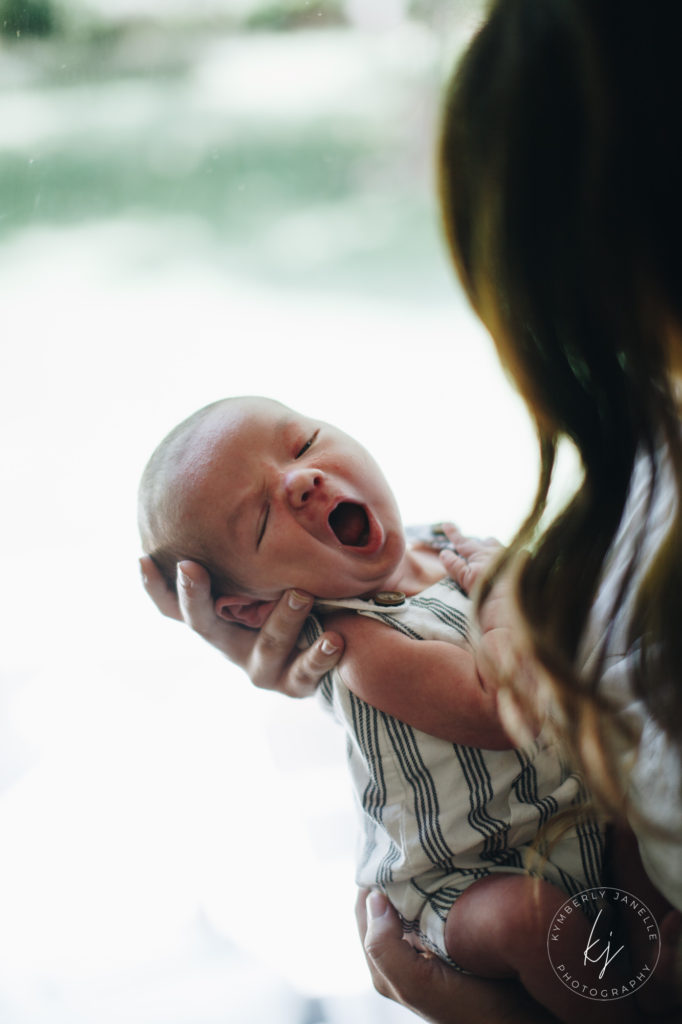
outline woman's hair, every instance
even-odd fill
[[[682,33],[682,4],[664,0],[498,0],[461,61],[446,98],[441,148],[440,185],[446,230],[458,271],[474,307],[490,327],[502,360],[518,384],[536,421],[541,447],[541,481],[535,505],[512,546],[510,556],[536,533],[544,510],[558,441],[568,437],[582,456],[583,480],[567,508],[534,539],[519,580],[519,602],[539,659],[557,683],[565,712],[578,723],[576,749],[584,755],[598,728],[596,684],[599,666],[585,679],[578,670],[579,647],[606,558],[620,524],[637,457],[648,459],[651,482],[650,508],[661,484],[660,443],[668,445],[677,489],[667,539],[651,566],[640,565],[641,544],[637,544],[613,611],[640,578],[631,641],[641,640],[636,686],[655,717],[672,736],[682,739],[682,500],[682,457],[678,413],[669,372],[672,324],[682,330],[682,94],[678,49]]]

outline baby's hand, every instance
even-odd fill
[[[498,711],[507,732],[516,745],[526,745],[536,736],[545,717],[546,709],[538,696],[538,666],[531,652],[529,640],[516,600],[516,583],[522,562],[517,559],[494,583],[479,612],[478,621],[480,636],[475,649],[476,668],[484,687],[497,693]],[[439,556],[450,577],[473,597],[503,551],[502,545],[493,538],[482,540],[465,536],[453,525],[445,524],[443,528],[456,551],[443,550]]]
[[[455,550],[447,548],[440,551],[440,558],[449,575],[467,594],[472,595],[478,583],[490,569],[503,550],[502,545],[494,538],[481,539],[464,536],[454,524],[444,522],[442,529]]]
[[[145,555],[140,562],[145,589],[163,615],[185,623],[234,663],[243,668],[257,687],[276,690],[293,697],[311,696],[324,675],[340,660],[344,645],[343,638],[336,632],[326,632],[309,648],[301,652],[296,647],[296,641],[313,602],[313,598],[297,591],[286,591],[260,630],[245,629],[227,622],[215,613],[208,573],[197,563],[185,561],[178,565],[177,596],[169,590],[162,576],[151,559]]]

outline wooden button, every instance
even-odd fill
[[[404,603],[406,598],[404,593],[399,591],[384,591],[376,593],[373,599],[374,603],[380,606],[387,607],[398,606]]]

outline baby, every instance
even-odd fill
[[[484,686],[478,674],[469,600],[444,573],[436,550],[424,542],[408,546],[395,499],[375,460],[358,443],[338,429],[265,398],[243,397],[219,401],[192,415],[170,433],[152,455],[139,486],[139,523],[143,546],[174,589],[177,562],[188,558],[203,565],[211,576],[216,614],[243,627],[260,628],[284,590],[294,587],[316,595],[316,615],[308,619],[304,639],[310,643],[323,631],[318,618],[345,636],[345,652],[337,668],[324,679],[319,692],[347,729],[350,768],[365,830],[356,879],[361,887],[381,887],[399,912],[407,938],[463,970],[487,977],[519,977],[528,991],[563,1021],[609,1020],[610,1004],[577,998],[554,974],[546,950],[549,923],[570,895],[599,885],[603,839],[598,824],[588,819],[573,826],[529,872],[526,859],[541,826],[560,811],[578,809],[585,798],[580,782],[542,732],[527,749],[513,746],[498,717],[496,695]],[[575,912],[567,923],[580,972],[592,925],[584,915]],[[618,1019],[628,1020],[628,1009],[619,1002]]]

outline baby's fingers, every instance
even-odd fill
[[[466,558],[462,557],[459,553],[444,549],[439,554],[440,559],[449,576],[469,595],[480,574],[480,567],[469,564]]]
[[[458,527],[450,523],[443,523],[443,530],[447,538],[453,545],[458,553],[469,559],[474,555],[485,557],[489,555],[491,557],[503,547],[496,538],[490,537],[483,539],[462,534]]]

